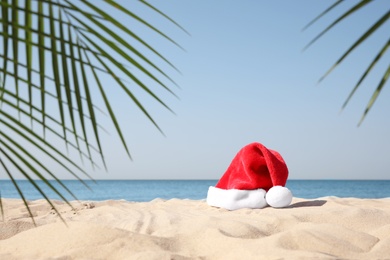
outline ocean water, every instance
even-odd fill
[[[108,200],[118,200],[123,199],[129,201],[150,201],[157,198],[168,199],[174,198],[199,200],[206,198],[208,187],[216,184],[218,180],[113,180],[85,181],[89,188],[88,188],[79,181],[71,180],[62,181],[74,194],[80,200],[93,200],[97,201]],[[390,180],[288,180],[286,185],[292,192],[294,197],[310,199],[328,196],[366,198],[385,198],[390,197]],[[20,198],[20,196],[10,180],[0,180],[0,194],[2,198]],[[27,181],[21,180],[17,181],[21,188],[26,199],[31,200],[41,199],[44,197]],[[41,189],[47,194],[50,199],[61,199],[51,190],[41,181],[36,181]],[[56,183],[52,181],[50,182],[70,201],[75,199]]]

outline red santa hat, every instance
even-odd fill
[[[281,155],[277,152],[267,148],[263,145],[259,143],[252,143],[242,148],[233,159],[230,165],[215,187],[209,187],[207,198],[207,203],[212,206],[220,207],[232,210],[243,208],[262,208],[268,205],[275,207],[286,207],[291,203],[292,195],[289,189],[285,187],[288,176],[288,168]]]

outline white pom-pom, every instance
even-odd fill
[[[280,186],[275,186],[268,190],[266,194],[266,203],[272,207],[279,208],[289,206],[292,200],[292,194],[290,190],[288,188]]]

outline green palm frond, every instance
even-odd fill
[[[387,22],[390,21],[390,6],[389,10],[382,16],[360,37],[352,45],[320,79],[319,83],[326,77],[343,61],[347,58],[349,54],[375,33]],[[361,0],[349,9],[328,26],[315,37],[304,49],[306,49],[319,39],[326,33],[358,10],[362,10],[368,4],[376,1],[368,0]],[[390,43],[390,39],[380,50],[358,81],[347,98],[342,107],[344,109],[356,91],[369,73],[370,73],[377,63],[384,55],[388,49]],[[360,125],[372,107],[388,79],[389,73],[389,69],[387,69],[381,79],[370,99],[358,124]],[[323,12],[307,25],[304,29],[309,27],[319,19],[340,5],[343,1],[337,1]]]
[[[78,153],[81,162],[89,161],[93,168],[105,166],[104,151],[100,139],[102,129],[99,118],[102,110],[106,112],[127,154],[131,156],[115,110],[111,104],[110,93],[113,88],[123,92],[140,110],[160,132],[163,132],[135,93],[140,89],[165,108],[172,111],[151,86],[176,96],[170,86],[178,86],[165,70],[161,69],[161,64],[177,72],[177,68],[154,47],[118,18],[127,19],[165,40],[181,48],[174,40],[130,10],[134,3],[141,6],[185,32],[177,23],[148,3],[141,1],[127,2],[127,7],[113,0],[88,1],[79,0],[0,0],[0,173],[10,178],[28,209],[28,204],[14,176],[18,173],[29,181],[50,204],[51,202],[35,179],[40,180],[59,197],[66,201],[65,195],[48,180],[53,179],[68,193],[74,197],[73,193],[56,176],[53,169],[61,168],[85,184],[83,178],[91,178],[79,164],[69,157],[70,153]],[[102,104],[97,104],[96,95],[101,96]],[[51,162],[46,165],[42,163],[42,157]],[[107,76],[111,78],[110,84],[105,83]],[[0,202],[1,213],[3,208]]]

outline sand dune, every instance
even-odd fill
[[[56,207],[65,221],[66,225],[60,219],[55,211],[43,200],[29,202],[37,227],[33,225],[21,200],[3,199],[6,220],[0,222],[0,259],[341,259],[390,259],[390,199],[363,199],[326,197],[313,200],[295,198],[289,208],[277,209],[269,207],[255,210],[247,209],[232,211],[210,207],[204,201],[184,200],[164,200],[158,199],[145,203],[139,203],[123,201],[83,202],[72,202],[73,209],[63,202],[54,201]]]

